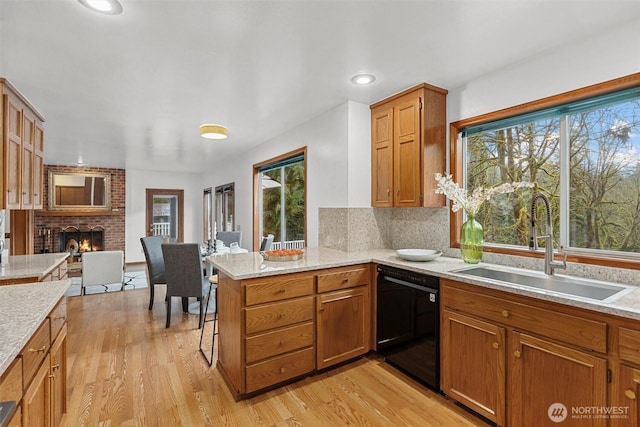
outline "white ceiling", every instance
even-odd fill
[[[215,162],[240,154],[348,100],[369,104],[418,83],[426,82],[452,90],[469,80],[556,47],[610,29],[640,16],[640,0],[538,0],[306,1],[120,0],[125,11],[118,17],[91,12],[75,0],[0,0],[0,75],[9,79],[45,116],[46,164],[76,164],[80,155],[87,166],[199,172]],[[229,139],[217,141],[203,140],[199,135],[200,123],[220,123],[229,127]],[[377,75],[375,84],[356,88],[349,79],[362,70]]]

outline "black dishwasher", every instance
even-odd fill
[[[384,356],[386,361],[437,390],[439,390],[440,363],[439,358],[439,278],[423,274],[387,266],[378,265],[377,270],[377,351]]]

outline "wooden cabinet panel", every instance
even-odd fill
[[[633,363],[640,364],[640,331],[622,327],[618,328],[619,338],[619,346],[618,351],[620,359]]]
[[[8,95],[4,95],[4,110],[6,113],[4,127],[5,125],[5,170],[4,174],[5,186],[4,209],[21,209],[21,183],[20,183],[22,159],[22,137],[23,133],[22,120],[22,104],[15,97]]]
[[[51,395],[50,399],[51,403],[51,410],[50,417],[52,426],[59,426],[63,415],[66,411],[66,387],[67,381],[66,346],[67,328],[65,323],[58,336],[55,340],[51,347],[50,356],[50,363]]]
[[[317,279],[317,292],[319,293],[350,288],[357,286],[369,284],[370,280],[368,266],[356,266],[356,268],[351,267],[338,270],[334,270],[330,273],[318,274]]]
[[[22,151],[21,186],[21,209],[33,209],[33,175],[35,131],[35,117],[25,109],[23,111],[23,128]]]
[[[280,302],[260,306],[247,308],[245,312],[245,331],[247,335],[285,326],[312,320],[314,311],[313,297],[307,297],[288,301]]]
[[[322,369],[366,353],[371,347],[369,340],[371,323],[369,289],[366,285],[352,289],[322,294],[318,296],[317,313],[317,369]]]
[[[65,295],[61,300],[56,306],[51,313],[49,317],[51,326],[51,339],[55,340],[58,334],[62,328],[66,325],[67,315],[67,299]]]
[[[572,407],[596,407],[603,408],[607,406],[607,363],[606,359],[523,333],[513,331],[510,349],[511,367],[509,392],[510,402],[510,425],[519,426],[541,425],[541,419],[547,415],[549,407],[555,403],[562,403],[570,412]],[[605,426],[607,422],[606,418],[595,417],[590,419],[580,419],[580,426]],[[542,421],[549,425],[553,425],[553,422]],[[571,417],[571,413],[565,413],[566,416]],[[563,414],[557,412],[558,417]]]
[[[12,417],[7,423],[7,427],[21,427],[22,425],[22,410],[21,406],[17,406],[16,411]]]
[[[449,288],[444,303],[454,306],[458,309],[477,316],[509,326],[514,326],[571,344],[603,353],[607,352],[607,323],[587,319],[523,304],[474,292],[459,289]],[[448,283],[444,279],[441,283]]]
[[[372,148],[372,194],[371,202],[373,207],[393,207],[393,108],[386,107],[372,110],[371,126]]]
[[[281,382],[307,374],[312,372],[314,368],[314,360],[315,352],[314,348],[309,348],[252,365],[247,366],[246,371],[246,392],[250,393]]]
[[[27,389],[23,398],[23,425],[31,427],[46,427],[50,426],[50,382],[49,378],[50,366],[49,355],[47,354],[43,364],[41,364],[34,377],[32,382]]]
[[[246,352],[246,363],[253,363],[271,357],[306,347],[310,347],[314,345],[314,326],[312,322],[276,330],[246,338],[245,350]]]
[[[444,393],[499,425],[504,425],[506,414],[505,396],[506,384],[506,333],[504,328],[467,316],[447,310],[442,311],[441,355],[441,386]]]
[[[245,304],[249,306],[263,303],[283,300],[302,296],[313,295],[314,275],[300,275],[294,274],[270,279],[252,280],[245,290]]]
[[[4,374],[0,380],[0,401],[12,401],[19,402],[23,393],[22,366],[22,358],[16,358]]]
[[[41,365],[43,360],[47,355],[50,348],[50,323],[48,317],[42,324],[37,331],[29,341],[21,353],[21,355],[23,362],[23,382],[25,386],[28,386],[33,376]]]
[[[616,409],[617,413],[611,418],[610,427],[637,427],[640,423],[640,369],[625,365],[621,365],[619,372],[619,380],[614,392],[615,396],[610,406]]]
[[[435,173],[446,171],[446,90],[427,84],[421,84],[371,105],[372,165],[371,177],[372,181],[371,204],[375,207],[411,207],[415,206],[432,207],[444,206],[445,200],[444,196],[435,194]]]
[[[33,158],[33,162],[32,167],[33,171],[32,180],[33,180],[32,184],[33,192],[32,197],[33,209],[43,209],[43,195],[44,190],[43,186],[44,160],[44,131],[42,123],[36,120],[34,124]]]

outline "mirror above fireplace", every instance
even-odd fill
[[[60,172],[54,172],[50,171],[48,175],[48,211],[73,211],[78,212],[111,211],[111,174]]]

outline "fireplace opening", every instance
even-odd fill
[[[60,252],[69,252],[72,257],[80,257],[83,252],[101,251],[104,250],[103,243],[104,228],[99,226],[84,228],[72,226],[63,228],[59,233],[58,242],[58,247]]]

